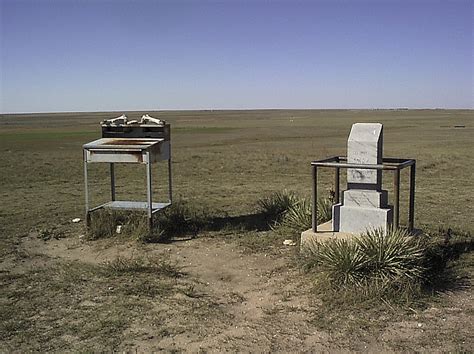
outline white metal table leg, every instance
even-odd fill
[[[147,153],[146,171],[147,175],[147,189],[148,217],[148,221],[150,234],[152,233],[153,225],[153,213],[152,206],[153,208],[152,199],[152,185],[151,164],[150,155],[151,154]]]

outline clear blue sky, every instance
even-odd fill
[[[472,108],[474,101],[473,74],[473,1],[416,1],[411,0],[347,1],[168,1],[45,0],[24,1],[1,0],[1,91],[0,112],[83,111],[156,109],[255,108],[354,108],[421,107]]]

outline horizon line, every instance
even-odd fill
[[[149,112],[166,112],[189,111],[195,111],[199,112],[206,111],[269,111],[312,110],[344,110],[348,111],[353,110],[474,110],[474,107],[451,108],[441,107],[421,107],[417,108],[401,107],[389,107],[379,108],[374,108],[182,108],[154,109],[135,109],[129,110],[125,109],[121,110],[88,110],[66,111],[34,111],[12,112],[1,112],[0,115],[31,114],[49,114],[72,113],[103,113],[138,112],[146,111]]]

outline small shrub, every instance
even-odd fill
[[[280,220],[283,214],[293,206],[299,199],[295,193],[285,190],[277,192],[265,197],[258,200],[258,205],[261,212],[267,217],[274,222]]]
[[[422,264],[426,249],[420,238],[413,237],[403,228],[387,230],[386,236],[382,229],[369,230],[354,241],[367,260],[367,273],[371,276],[383,280],[390,280],[406,278],[410,280],[416,280],[422,277],[425,269]]]
[[[380,290],[391,288],[398,288],[410,286],[422,280],[425,269],[423,265],[425,250],[424,244],[417,238],[411,236],[403,229],[389,230],[385,235],[383,230],[378,230],[369,231],[354,240],[338,240],[322,243],[316,243],[307,256],[306,265],[315,268],[332,282],[335,287],[351,287],[365,285],[369,285]]]
[[[88,239],[92,240],[117,236],[117,226],[122,225],[121,237],[129,237],[140,241],[151,242],[164,241],[174,236],[178,236],[188,234],[196,235],[204,226],[208,219],[207,215],[202,211],[182,201],[177,201],[164,210],[154,215],[154,231],[150,234],[148,223],[148,219],[146,213],[142,211],[119,211],[107,209],[100,210],[92,214],[91,223],[88,232]]]
[[[111,237],[115,234],[117,221],[117,213],[111,210],[107,210],[103,209],[92,213],[89,227],[87,237],[92,240]]]
[[[343,285],[353,284],[356,285],[360,285],[366,276],[367,270],[367,259],[356,243],[345,240],[334,240],[336,241],[324,243],[320,245],[316,254],[316,261],[322,271],[326,273],[329,279],[336,284]]]
[[[306,199],[301,198],[290,207],[283,215],[280,222],[276,224],[276,227],[294,231],[302,231],[311,227],[312,223],[312,210],[311,203]]]
[[[410,309],[425,306],[431,303],[433,295],[448,290],[464,288],[469,285],[472,278],[472,251],[474,247],[474,239],[470,233],[452,229],[433,231],[421,236],[411,236],[404,230],[389,230],[385,237],[381,230],[370,231],[358,240],[315,243],[304,256],[302,260],[307,270],[313,270],[315,285],[313,290],[322,301],[322,305],[318,310],[318,316],[325,317],[334,323],[333,313],[350,315],[363,309],[364,313],[385,311],[389,308],[393,309],[392,305]],[[347,319],[342,315],[339,319],[343,325]]]
[[[154,232],[150,235],[148,232],[144,232],[141,236],[137,235],[139,239],[148,242],[156,242],[165,241],[175,236],[180,236],[188,234],[195,236],[209,221],[208,215],[203,211],[183,201],[177,201],[160,213],[156,214],[154,222],[155,226]]]
[[[290,205],[290,206],[283,215],[280,222],[275,223],[274,229],[281,228],[285,231],[301,232],[312,227],[312,207],[311,203],[308,199],[300,198]],[[320,198],[318,201],[317,223],[320,224],[330,220],[332,216],[332,203],[330,199],[326,198]]]
[[[103,209],[92,213],[90,226],[87,235],[88,239],[93,240],[112,237],[116,236],[117,225],[122,225],[121,236],[127,236],[136,237],[137,234],[141,234],[147,227],[146,215],[142,212],[136,211],[120,211],[109,209]]]

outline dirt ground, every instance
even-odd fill
[[[147,300],[151,307],[146,313],[130,312],[124,316],[133,316],[126,327],[119,331],[115,342],[109,347],[98,344],[77,347],[79,339],[66,331],[61,336],[67,340],[54,349],[113,349],[145,352],[157,350],[173,351],[206,352],[238,351],[243,352],[317,352],[349,350],[374,352],[387,351],[418,351],[439,352],[472,350],[474,328],[472,319],[474,300],[470,289],[443,294],[434,306],[402,314],[387,307],[386,313],[367,316],[356,311],[344,319],[318,314],[322,304],[313,293],[310,278],[295,265],[296,247],[280,246],[268,253],[250,252],[233,240],[222,237],[202,237],[163,244],[140,244],[130,241],[114,240],[87,241],[79,236],[43,241],[33,233],[22,239],[18,246],[27,256],[13,265],[4,259],[2,270],[12,266],[15,273],[27,272],[33,268],[40,269],[44,262],[63,262],[97,266],[121,257],[132,258],[137,255],[167,259],[184,274],[178,282],[189,291],[175,293],[171,296],[155,296]],[[108,284],[99,284],[110,291],[93,300],[85,291],[75,303],[79,312],[82,307],[93,307],[105,297],[112,296],[114,288]],[[28,349],[28,343],[8,340],[1,345],[5,350]],[[148,313],[158,314],[160,326],[156,326],[157,317]]]

